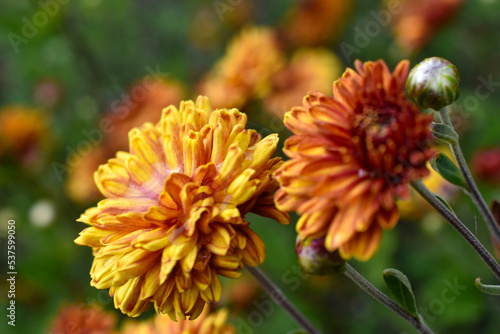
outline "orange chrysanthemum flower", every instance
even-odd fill
[[[201,93],[208,96],[216,108],[229,107],[241,107],[252,98],[261,98],[267,95],[271,89],[270,78],[285,65],[285,57],[279,47],[276,34],[270,28],[252,27],[243,30],[229,45],[225,54],[201,83],[200,88]]]
[[[296,211],[301,215],[296,228],[301,238],[326,236],[325,245],[329,251],[339,250],[343,258],[348,259],[354,256],[361,260],[367,260],[374,254],[380,243],[382,230],[393,228],[398,220],[398,210],[394,199],[408,196],[408,182],[429,174],[426,163],[435,151],[431,146],[432,138],[430,130],[431,115],[424,114],[406,98],[404,89],[409,67],[408,61],[401,61],[392,74],[383,61],[362,63],[358,60],[355,64],[357,72],[349,68],[333,86],[333,98],[314,91],[304,98],[303,106],[294,108],[285,115],[285,125],[295,134],[286,141],[284,151],[291,158],[275,174],[281,186],[275,197],[278,207],[286,211]]]
[[[85,307],[73,305],[69,305],[62,308],[55,319],[49,332],[51,334],[71,334],[75,333],[90,334],[112,334],[116,321],[115,317],[113,315],[103,311],[100,307],[96,306]]]
[[[172,321],[167,315],[156,315],[154,319],[142,322],[134,322],[130,321],[126,323],[120,333],[121,334],[162,334],[166,333],[171,334],[236,334],[235,328],[229,324],[226,323],[228,312],[225,308],[209,315],[209,309],[207,306],[202,314],[195,320],[180,320],[177,322]]]
[[[130,316],[137,316],[154,304],[157,311],[168,314],[172,319],[198,316],[206,303],[219,300],[221,293],[221,285],[218,275],[235,278],[240,275],[239,270],[244,264],[255,266],[263,262],[265,255],[264,243],[249,227],[244,218],[249,211],[287,223],[290,218],[274,206],[273,195],[278,186],[271,174],[280,166],[280,158],[272,158],[279,138],[274,134],[262,139],[256,131],[245,129],[247,116],[235,109],[212,110],[206,97],[199,97],[196,103],[184,100],[178,109],[171,105],[163,110],[161,120],[155,125],[148,123],[129,132],[130,153],[119,152],[95,173],[96,184],[106,199],[84,213],[79,220],[92,226],[82,231],[75,243],[93,247],[95,257],[91,271],[92,285],[100,289],[109,288],[117,307]]]

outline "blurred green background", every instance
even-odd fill
[[[75,148],[85,138],[82,131],[94,129],[102,114],[109,110],[114,101],[120,100],[132,83],[148,74],[147,68],[157,68],[186,87],[185,98],[195,99],[197,84],[223,54],[227,44],[243,27],[253,25],[269,26],[284,33],[292,10],[302,1],[202,1],[114,0],[16,1],[0,0],[0,108],[11,105],[22,105],[40,110],[47,124],[35,156],[28,159],[15,154],[3,154],[0,158],[0,228],[2,291],[0,333],[47,333],[53,318],[63,303],[90,305],[96,303],[124,318],[113,304],[106,291],[90,287],[91,250],[72,243],[84,225],[75,221],[84,210],[97,202],[78,203],[70,199],[65,188],[66,172],[60,178],[54,169],[54,162],[65,164],[69,148]],[[314,43],[335,52],[345,66],[352,67],[354,59],[369,60],[384,59],[392,69],[399,60],[409,57],[412,65],[429,56],[441,56],[453,62],[461,73],[461,98],[456,102],[454,120],[459,130],[465,155],[469,160],[476,149],[500,146],[500,20],[500,2],[493,0],[465,1],[449,18],[440,18],[445,24],[431,34],[429,41],[411,52],[398,47],[392,24],[379,24],[379,30],[365,30],[375,26],[375,14],[385,6],[381,1],[354,1],[350,10],[341,17],[330,38]],[[496,284],[493,275],[455,231],[425,207],[417,207],[422,214],[403,218],[395,229],[384,234],[382,245],[377,254],[367,263],[352,261],[352,265],[383,291],[389,293],[382,280],[382,270],[391,267],[403,271],[412,282],[418,305],[429,326],[438,333],[499,333],[500,298],[480,293],[474,286],[475,277],[481,277],[486,284]],[[267,246],[267,259],[261,267],[280,285],[284,292],[315,325],[326,333],[414,333],[413,328],[366,295],[344,276],[332,277],[312,277],[301,272],[296,262],[294,221],[287,227],[254,215],[249,215],[252,226]],[[233,305],[230,320],[242,333],[286,333],[298,327],[276,306],[271,310],[259,310],[268,298],[262,292],[230,280],[223,280],[228,288],[224,290],[221,306]],[[7,285],[5,277],[7,265],[6,248],[8,219],[16,220],[16,328],[6,325]],[[457,193],[450,201],[455,211],[488,248],[493,251],[486,226],[466,196]],[[247,107],[251,126],[263,132],[279,131],[282,142],[289,134],[269,116],[257,100]],[[478,181],[487,201],[500,197],[500,185],[491,182]],[[443,298],[443,290],[455,282],[466,287],[458,291],[452,303]],[[478,88],[486,79],[493,82],[489,95],[478,97]],[[249,290],[250,297],[241,299],[238,305],[232,298],[239,290]],[[288,44],[284,52],[288,54],[301,46]],[[42,11],[49,14],[45,24],[42,16],[34,17]],[[220,2],[229,6],[220,16]],[[140,317],[146,318],[154,313],[150,311]],[[43,7],[50,2],[54,7]],[[431,10],[427,15],[438,15]]]

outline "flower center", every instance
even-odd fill
[[[396,107],[389,105],[382,107],[367,106],[363,108],[362,112],[356,115],[353,123],[353,127],[355,135],[364,139],[365,143],[370,147],[376,147],[382,144],[384,144],[390,135],[390,131],[393,124],[397,121],[395,115],[397,108]]]

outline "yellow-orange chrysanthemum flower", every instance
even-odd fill
[[[408,61],[401,61],[392,74],[382,60],[364,63],[358,60],[355,64],[357,72],[349,68],[333,86],[333,98],[314,91],[304,98],[303,107],[295,107],[285,115],[285,124],[295,135],[286,140],[284,152],[291,158],[275,174],[281,186],[275,197],[278,207],[286,211],[297,211],[301,216],[296,227],[301,238],[326,236],[325,245],[329,251],[338,250],[345,259],[353,257],[366,261],[374,254],[380,243],[382,230],[394,227],[398,220],[398,210],[394,199],[408,196],[408,183],[429,173],[425,163],[434,153],[430,129],[431,115],[424,114],[406,98],[404,89],[409,67]]]
[[[138,316],[153,303],[158,312],[168,313],[171,318],[197,318],[206,303],[219,300],[221,293],[220,275],[235,278],[240,275],[239,270],[244,264],[256,266],[265,259],[264,243],[249,227],[244,217],[249,211],[287,223],[290,218],[274,206],[273,195],[278,186],[271,174],[280,166],[280,158],[272,158],[279,138],[274,134],[262,139],[256,131],[245,129],[247,117],[236,109],[212,110],[207,98],[199,97],[196,102],[182,101],[179,110],[172,105],[164,109],[158,124],[147,123],[129,132],[130,152],[119,152],[95,173],[96,184],[106,199],[86,211],[79,220],[92,226],[82,231],[75,243],[93,247],[95,257],[91,271],[92,285],[100,289],[110,288],[110,295],[114,297],[115,306],[130,316]]]
[[[157,315],[151,320],[139,322],[128,321],[120,332],[120,334],[162,334],[166,333],[171,334],[236,334],[235,328],[231,325],[226,323],[228,312],[226,309],[221,309],[209,315],[209,309],[207,306],[202,314],[195,320],[180,320],[177,322],[172,321],[167,315]]]
[[[50,330],[48,334],[72,334],[76,333],[89,334],[112,334],[116,321],[114,315],[103,311],[99,306],[88,306],[88,307],[73,305],[69,305],[62,308],[54,320]]]
[[[241,107],[252,98],[261,98],[267,95],[271,90],[270,78],[285,65],[285,57],[279,47],[277,37],[274,31],[269,28],[259,27],[251,27],[244,30],[231,41],[224,56],[218,62],[200,85],[200,92],[209,97],[213,105],[218,108],[227,107]]]

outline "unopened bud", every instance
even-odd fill
[[[296,245],[296,250],[299,264],[305,272],[314,275],[328,275],[340,273],[345,270],[345,262],[340,255],[338,251],[332,252],[327,251],[324,245],[324,237],[320,238],[307,238],[304,240],[299,236],[297,236]]]
[[[459,85],[459,73],[457,69],[452,63],[445,59],[440,57],[432,57],[425,59],[414,67],[410,72],[406,84],[406,90],[408,95],[419,107],[426,108],[431,108],[435,110],[439,110],[452,103],[458,98],[459,94],[458,83]]]

